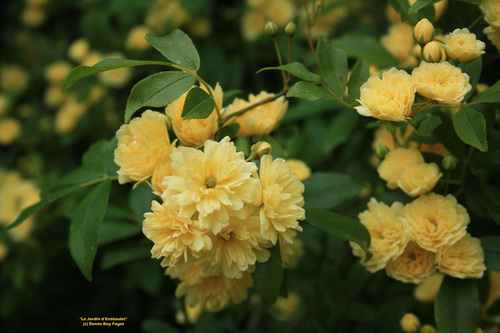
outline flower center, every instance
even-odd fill
[[[221,231],[219,234],[219,236],[221,236],[225,241],[229,241],[231,237],[231,236],[230,232],[225,231]]]
[[[216,183],[216,180],[212,177],[208,177],[210,178],[206,179],[206,184],[207,188],[211,188],[215,187]]]

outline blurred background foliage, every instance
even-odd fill
[[[134,0],[24,0],[3,2],[1,6],[0,57],[1,82],[0,103],[0,188],[8,183],[5,178],[16,178],[17,189],[27,182],[41,190],[81,164],[81,157],[94,141],[111,139],[121,124],[128,94],[134,83],[160,69],[153,66],[135,67],[108,77],[101,75],[82,80],[63,96],[60,86],[69,69],[81,64],[92,64],[113,54],[132,59],[162,60],[160,54],[144,45],[143,38],[147,31],[163,36],[173,28],[183,29],[193,39],[201,58],[200,76],[212,85],[220,83],[224,91],[244,96],[261,91],[279,92],[282,88],[281,75],[275,71],[254,72],[263,67],[276,66],[277,61],[271,40],[262,34],[263,23],[272,18],[282,29],[292,18],[300,29],[292,41],[291,59],[305,64],[314,72],[315,62],[303,33],[306,21],[302,1]],[[420,302],[413,295],[415,286],[390,279],[382,272],[370,275],[353,255],[347,242],[330,236],[305,222],[300,236],[304,251],[297,269],[287,272],[288,298],[275,305],[268,305],[253,287],[246,301],[217,313],[204,313],[195,321],[185,311],[182,300],[174,297],[176,283],[165,276],[158,261],[150,259],[150,244],[140,232],[143,213],[149,211],[152,198],[149,189],[126,186],[112,186],[110,207],[101,226],[100,239],[91,283],[84,278],[72,260],[68,248],[69,219],[85,193],[73,193],[36,215],[30,231],[18,237],[6,233],[0,240],[0,325],[2,332],[71,331],[82,326],[80,317],[127,317],[125,329],[137,332],[400,332],[399,320],[407,311],[417,314],[422,323],[434,324],[432,305]],[[376,125],[374,121],[345,110],[336,102],[291,100],[288,112],[273,136],[285,149],[286,157],[304,160],[314,173],[306,182],[306,205],[335,211],[353,217],[364,208],[369,197],[374,196],[388,203],[409,200],[401,191],[388,191],[375,171],[371,146]],[[360,56],[380,68],[396,65],[398,61],[382,47],[378,39],[388,32],[387,2],[382,0],[327,1],[315,34],[325,35],[347,51],[351,67]],[[436,25],[445,32],[470,25],[482,15],[477,5],[450,0],[444,14]],[[498,51],[481,31],[487,24],[480,19],[471,29],[486,45],[481,82],[491,85],[498,79]],[[478,237],[499,232],[498,225],[473,212],[471,229]],[[0,191],[0,207],[10,199],[13,187]],[[278,37],[280,48],[286,53],[287,39],[283,32]],[[478,283],[487,294],[488,274]],[[359,45],[371,45],[364,51]]]

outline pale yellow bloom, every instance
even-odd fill
[[[386,12],[386,16],[389,22],[394,23],[402,22],[401,21],[401,16],[396,11],[393,7],[388,4],[387,7]],[[434,5],[435,11],[435,21],[439,20],[442,16],[447,6],[447,4],[448,0],[442,0],[438,2],[437,1]],[[417,0],[410,0],[409,3],[410,5],[414,4]]]
[[[433,163],[415,163],[404,169],[399,180],[397,180],[398,187],[410,196],[414,197],[422,195],[427,193],[433,189],[442,175],[437,164]]]
[[[496,48],[500,50],[500,27],[496,28],[491,27],[493,26],[488,26],[483,30],[485,34],[486,34],[488,38],[493,44]]]
[[[212,25],[211,21],[205,18],[201,17],[196,17],[189,21],[188,24],[189,35],[192,36],[199,38],[203,38],[208,36],[211,34],[212,30]]]
[[[90,52],[91,51],[89,42],[85,39],[81,38],[79,39],[74,41],[70,46],[68,50],[68,55],[71,59],[76,61],[78,62],[82,62],[87,56]]]
[[[181,4],[178,0],[156,0],[154,4],[151,7],[146,18],[146,26],[150,29],[158,34],[163,34],[166,29],[178,28],[187,22],[190,18],[188,12]]]
[[[148,49],[151,45],[146,41],[145,36],[151,32],[147,27],[143,26],[136,26],[129,31],[127,39],[125,44],[126,48],[131,50],[142,51]]]
[[[481,4],[481,8],[485,14],[485,21],[491,26],[495,28],[500,28],[500,2],[497,0],[483,0]]]
[[[435,327],[429,324],[426,324],[422,326],[421,325],[419,333],[437,333],[437,331]],[[478,331],[477,333],[479,333]]]
[[[427,278],[418,285],[414,290],[414,297],[421,302],[428,303],[433,303],[443,280],[444,274],[439,273],[435,273]]]
[[[170,164],[170,162],[162,162],[157,164],[153,171],[153,174],[151,180],[151,185],[154,194],[160,197],[163,193],[165,191],[166,187],[163,186],[163,179],[164,177],[172,175],[172,170]],[[175,142],[174,142],[172,146],[175,146]]]
[[[419,94],[431,100],[437,101],[442,104],[452,105],[456,105],[460,104],[465,96],[472,88],[469,82],[469,77],[466,73],[462,73],[461,69],[452,65],[448,62],[438,63],[427,63],[423,61],[420,66],[414,69],[412,73],[413,82]]]
[[[105,60],[104,59],[101,53],[97,51],[91,51],[82,59],[81,64],[81,65],[86,66],[93,66],[103,60]]]
[[[66,99],[64,103],[58,111],[56,115],[55,124],[55,128],[58,133],[66,133],[74,128],[74,127],[82,115],[86,113],[89,107],[87,103],[78,100],[76,96],[73,95]]]
[[[390,26],[388,34],[381,37],[381,44],[403,65],[415,65],[416,59],[412,59],[413,57],[411,53],[414,44],[413,35],[413,28],[410,24],[406,23],[397,23]]]
[[[473,278],[482,278],[486,267],[484,264],[484,254],[479,238],[472,238],[470,234],[467,234],[457,242],[450,246],[444,246],[440,248],[437,253],[436,259],[439,271],[446,274],[460,279]]]
[[[11,118],[4,118],[0,120],[0,145],[11,145],[21,134],[22,129],[20,123],[17,119]]]
[[[298,313],[301,302],[301,297],[299,293],[293,292],[289,292],[287,297],[278,297],[276,303],[272,305],[270,309],[272,314],[280,320],[289,320],[295,317]]]
[[[327,10],[323,9],[318,17],[315,22],[311,29],[310,35],[312,39],[316,40],[321,36],[327,36],[331,35],[334,28],[336,24],[340,22],[348,13],[348,9],[344,6],[338,6],[338,5],[334,7]],[[303,15],[303,20],[306,20],[305,13],[306,12],[302,11]]]
[[[49,107],[58,107],[62,105],[65,101],[66,100],[66,96],[63,92],[61,86],[57,85],[51,85],[46,88],[44,96],[44,103]]]
[[[18,94],[22,93],[27,87],[29,82],[29,75],[25,69],[17,65],[13,65],[3,68],[1,72],[1,88],[6,91],[10,91],[14,92]]]
[[[397,201],[390,207],[381,202],[377,202],[376,198],[371,198],[368,204],[368,210],[361,212],[358,216],[360,222],[369,230],[371,241],[369,250],[374,256],[365,262],[366,254],[357,243],[350,242],[354,255],[362,258],[361,262],[367,270],[373,273],[385,267],[388,261],[401,255],[406,247],[409,240],[404,228],[403,211],[403,205]]]
[[[462,62],[468,62],[473,60],[486,52],[484,52],[485,47],[485,43],[481,41],[476,39],[476,35],[470,32],[466,27],[462,29],[456,29],[445,37],[445,42],[444,46],[447,54],[450,59],[457,59]]]
[[[435,260],[435,254],[420,247],[417,243],[410,241],[406,247],[402,255],[395,259],[389,261],[386,266],[386,271],[387,275],[405,283],[419,283],[435,272],[436,265]]]
[[[304,190],[304,185],[298,179],[297,175],[291,171],[290,167],[284,159],[279,158],[275,160],[269,155],[262,156],[259,173],[259,177],[262,187],[261,197],[259,201],[261,202],[260,214],[261,228],[261,232],[264,238],[270,240],[273,244],[276,244],[279,233],[283,233],[288,229],[303,230],[297,221],[305,219],[305,212],[303,208],[304,200],[302,194]]]
[[[71,70],[72,69],[72,65],[62,59],[61,61],[57,61],[50,64],[46,67],[45,72],[45,77],[49,83],[56,85],[62,84]]]
[[[137,181],[141,182],[146,180],[152,176],[155,169],[160,163],[169,163],[169,155],[175,143],[171,145],[166,126],[166,120],[164,115],[158,112],[147,110],[138,118],[132,119],[130,123],[122,125],[116,134],[119,142],[114,154],[114,161],[121,168],[117,171],[120,185],[132,181]]]
[[[211,115],[204,119],[182,119],[182,112],[187,94],[189,93],[187,92],[173,102],[168,105],[165,110],[166,113],[172,122],[173,129],[175,134],[179,139],[183,145],[195,147],[199,147],[203,145],[205,141],[213,138],[218,129],[218,117],[215,108]],[[223,94],[222,89],[218,83],[213,91],[219,111],[222,109],[222,102]],[[202,89],[206,91],[206,89],[203,85]]]
[[[295,6],[288,0],[273,0],[267,2],[265,7],[263,7],[263,13],[267,20],[275,22],[278,26],[283,27],[292,20],[295,14]]]
[[[36,28],[42,26],[45,21],[47,16],[45,8],[42,6],[27,5],[29,6],[24,7],[21,13],[21,20],[24,25],[31,28]]]
[[[181,272],[185,271],[191,267],[197,258],[201,256],[201,251],[212,249],[212,241],[205,231],[201,229],[197,220],[193,219],[180,217],[173,211],[162,205],[156,201],[152,201],[152,211],[145,214],[145,219],[143,223],[143,232],[146,237],[153,241],[154,245],[151,251],[152,258],[163,259],[161,263],[162,267],[171,266],[175,266],[176,272]]]
[[[172,172],[171,176],[164,177],[163,182],[165,189],[162,196],[163,200],[172,204],[182,217],[191,217],[194,213],[199,212],[199,219],[202,227],[216,234],[229,225],[229,213],[237,214],[245,205],[254,202],[256,194],[255,190],[258,183],[251,175],[258,169],[254,163],[246,162],[243,152],[237,152],[234,143],[230,142],[229,137],[225,137],[221,142],[206,140],[203,151],[188,147],[174,148],[170,155]]]
[[[283,96],[273,101],[256,107],[236,117],[235,121],[241,126],[237,134],[239,136],[259,136],[265,134],[269,134],[276,126],[279,121],[283,118],[288,106],[288,100],[287,102]],[[238,98],[234,100],[232,104],[227,107],[225,111],[226,116],[242,109],[252,104],[273,98],[274,94],[263,91],[256,95],[250,94],[248,101],[244,101]]]
[[[420,44],[422,45],[427,43],[431,41],[434,36],[435,32],[434,26],[432,24],[428,19],[425,18],[421,20],[415,25],[413,32],[413,36],[415,40],[416,41]]]
[[[246,13],[245,13],[241,20],[242,24],[241,28],[243,37],[248,41],[252,41],[256,39],[264,33],[264,29],[267,22],[265,16],[260,13],[256,11],[251,11]]]
[[[412,82],[411,76],[404,71],[394,68],[384,73],[381,78],[375,75],[371,76],[360,88],[360,97],[359,101],[361,105],[356,107],[357,112],[362,115],[376,118],[382,120],[402,122],[407,121],[412,112],[412,108],[415,97],[415,88]]]
[[[296,173],[299,181],[303,181],[311,176],[311,171],[307,164],[301,160],[295,159],[287,159],[286,161],[289,165],[292,171]]]
[[[122,67],[124,68],[119,68],[102,72],[98,74],[100,81],[106,85],[115,88],[120,88],[126,85],[130,79],[132,75],[132,67]],[[119,54],[112,54],[110,55],[103,57],[107,59],[114,58],[120,59],[124,57]]]
[[[406,168],[414,164],[425,162],[420,152],[413,148],[406,149],[404,148],[397,148],[392,150],[387,154],[382,162],[379,166],[377,170],[380,177],[387,182],[387,188],[394,189],[398,188],[398,180],[400,180],[403,172]]]
[[[429,251],[436,252],[443,246],[450,246],[454,244],[466,235],[466,228],[470,220],[466,210],[462,205],[458,204],[454,196],[450,194],[445,197],[434,193],[421,196],[409,204],[405,206],[405,217],[407,222],[406,226],[410,237],[416,241],[420,246]]]
[[[420,322],[418,318],[415,314],[411,313],[407,313],[401,318],[400,323],[401,327],[405,333],[416,333],[420,325]]]

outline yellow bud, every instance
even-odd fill
[[[431,22],[425,18],[421,20],[415,25],[413,32],[413,38],[421,45],[423,45],[429,43],[433,38],[435,34],[435,30]]]
[[[412,333],[417,332],[418,327],[420,326],[420,322],[417,316],[412,313],[406,313],[402,318],[400,322],[400,324],[404,332],[408,333]]]
[[[252,159],[260,159],[261,157],[270,153],[272,148],[270,144],[264,141],[260,141],[256,143],[251,147],[251,153]]]
[[[442,62],[447,59],[446,58],[446,54],[443,48],[441,43],[436,41],[433,41],[428,43],[424,46],[422,51],[423,55],[423,59],[428,62],[439,63],[437,62]]]

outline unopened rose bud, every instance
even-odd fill
[[[433,38],[435,34],[435,30],[431,22],[425,18],[421,20],[415,25],[413,32],[413,38],[422,46],[430,42]]]
[[[256,143],[251,147],[251,153],[252,159],[259,159],[263,156],[270,153],[272,148],[270,144],[264,141],[260,141]]]
[[[412,333],[417,332],[419,325],[420,327],[420,322],[417,316],[412,313],[406,313],[402,318],[400,322],[400,324],[404,332],[408,333]]]
[[[375,154],[379,159],[383,159],[389,152],[390,151],[388,147],[386,145],[380,144],[375,149]]]
[[[445,156],[442,161],[442,166],[444,170],[451,171],[455,169],[457,165],[457,161],[456,160],[453,156],[449,155],[447,156]]]
[[[285,33],[289,35],[291,37],[293,37],[297,31],[297,27],[293,21],[287,24],[285,28]]]
[[[444,61],[446,58],[446,54],[443,48],[441,43],[436,41],[434,41],[427,43],[423,48],[423,59],[428,62],[438,63]]]
[[[278,26],[273,21],[269,21],[265,26],[265,32],[268,36],[273,37],[275,37],[278,32]]]

